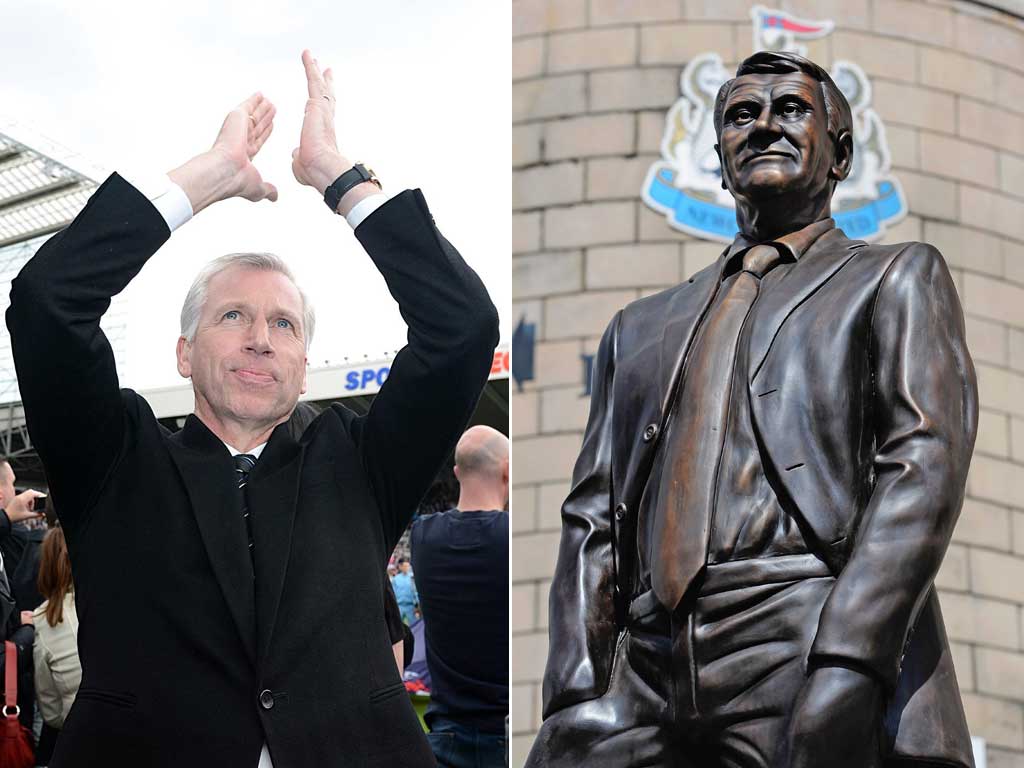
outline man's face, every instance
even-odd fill
[[[404,562],[400,564],[400,569],[403,574],[408,574],[411,569],[411,564],[408,562]]]
[[[5,462],[0,463],[0,507],[4,507],[13,499],[16,494],[15,485],[16,478],[13,469]]]
[[[237,266],[221,271],[210,281],[198,328],[192,342],[179,338],[177,354],[179,374],[192,379],[199,416],[206,412],[221,420],[266,423],[282,420],[290,414],[306,385],[306,359],[301,298],[295,285],[282,273]]]
[[[801,72],[785,74],[752,74],[739,77],[733,85],[724,106],[719,148],[725,182],[733,194],[750,200],[800,191],[815,192],[828,183],[830,167],[834,158],[834,145],[828,134],[827,114],[820,82]]]

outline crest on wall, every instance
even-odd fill
[[[725,68],[719,53],[701,53],[689,62],[680,76],[681,96],[668,111],[661,147],[661,158],[649,168],[641,195],[648,207],[665,214],[670,226],[703,239],[731,242],[737,233],[734,200],[722,186],[721,166],[714,148],[716,141],[713,119],[714,102],[719,89],[732,75]],[[851,239],[877,240],[884,235],[886,227],[904,218],[908,209],[899,181],[891,174],[891,160],[883,124],[871,105],[871,85],[861,67],[849,61],[835,61],[829,73],[849,102],[853,118],[854,162],[849,177],[837,187],[832,200],[833,218]],[[834,30],[834,22],[801,19],[782,11],[756,6],[751,10],[754,50],[789,51],[806,57],[805,41],[825,37]]]

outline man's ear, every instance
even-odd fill
[[[829,171],[829,178],[839,182],[845,180],[852,169],[854,147],[851,131],[843,129],[834,140],[834,159]]]
[[[191,344],[185,337],[180,336],[178,340],[176,349],[177,369],[180,375],[184,378],[190,378],[191,374],[191,365],[190,361],[191,349]]]
[[[721,185],[722,189],[728,190],[728,188],[725,182],[725,166],[722,157],[720,145],[716,143],[714,146],[715,151],[720,163],[720,167],[722,172],[722,180]]]
[[[300,395],[306,393],[307,389],[308,369],[308,358],[304,358],[303,378],[302,385],[300,391]]]

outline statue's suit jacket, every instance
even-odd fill
[[[115,175],[105,182],[72,224],[49,240],[14,280],[8,321],[29,430],[45,466],[54,503],[67,537],[76,587],[82,681],[50,765],[61,768],[84,766],[256,766],[265,740],[276,768],[312,766],[432,766],[436,764],[398,674],[382,610],[386,560],[423,495],[469,420],[489,371],[497,338],[497,316],[480,280],[437,231],[420,192],[405,192],[388,201],[357,228],[356,235],[379,269],[409,326],[409,343],[392,361],[391,374],[364,417],[336,403],[294,437],[287,421],[275,428],[250,476],[246,490],[255,544],[255,583],[232,459],[222,442],[194,415],[174,434],[158,421],[145,399],[118,386],[113,354],[98,324],[112,296],[122,290],[170,234],[160,214],[139,192]],[[325,247],[323,259],[341,258]]]
[[[834,230],[820,237],[780,282],[754,304],[747,370],[752,417],[766,472],[783,508],[798,519],[813,551],[829,565],[837,580],[821,615],[811,653],[814,661],[846,660],[873,673],[885,685],[889,699],[886,717],[889,753],[971,765],[971,747],[933,582],[961,508],[977,424],[976,378],[964,339],[963,316],[951,277],[939,252],[926,244],[868,245]],[[725,253],[713,264],[678,286],[628,305],[614,317],[602,339],[595,359],[590,416],[563,514],[563,533],[550,599],[550,651],[544,683],[545,714],[604,694],[629,600],[636,594],[638,509],[673,406],[687,408],[686,391],[679,392],[683,364],[702,316],[707,312],[725,264]]]

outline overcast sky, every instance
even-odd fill
[[[308,46],[324,67],[333,67],[338,101],[338,146],[349,158],[372,166],[389,192],[421,186],[440,229],[482,277],[502,317],[502,340],[510,338],[510,40],[508,3],[474,0],[341,0],[294,3],[226,2],[96,2],[0,0],[0,111],[102,167],[136,173],[165,172],[210,146],[227,111],[258,89],[278,106],[274,132],[255,160],[264,177],[280,188],[278,203],[227,201],[204,211],[171,238],[125,292],[129,309],[129,365],[121,385],[143,389],[184,383],[173,367],[180,304],[199,266],[217,255],[242,250],[273,251],[289,261],[318,311],[317,333],[309,357],[312,366],[382,356],[405,343],[405,328],[383,281],[341,217],[331,215],[314,191],[295,182],[290,170],[290,153],[297,144],[307,90],[299,54]]]

